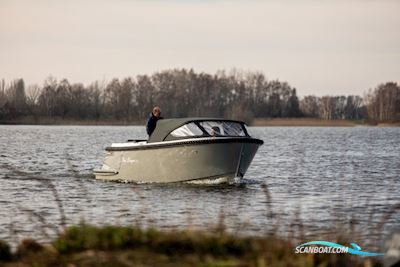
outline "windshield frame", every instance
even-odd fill
[[[200,121],[189,121],[183,125],[171,131],[164,139],[164,141],[177,140],[184,139],[197,138],[212,137],[216,138],[225,137],[244,138],[248,138],[251,137],[248,132],[246,128],[246,124],[243,122],[227,120],[204,120]],[[200,124],[204,122],[214,122],[218,124],[229,123],[234,123],[239,125],[244,134],[245,135],[230,135],[220,134],[212,135]],[[181,127],[192,123],[193,123],[202,131],[202,135],[174,136],[173,137],[172,132],[173,132]]]

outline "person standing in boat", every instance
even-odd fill
[[[148,120],[146,128],[147,134],[150,136],[153,132],[156,127],[157,122],[159,119],[163,119],[161,116],[161,111],[160,107],[156,106],[155,106],[152,111]]]

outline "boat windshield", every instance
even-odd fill
[[[170,138],[167,138],[167,140],[171,138],[174,139],[178,138],[178,139],[190,137],[212,136],[243,137],[249,136],[244,124],[238,122],[228,121],[199,121],[187,123],[181,126],[172,131],[169,135]]]
[[[209,135],[214,136],[247,136],[247,135],[242,124],[237,122],[223,121],[201,121],[203,122],[199,122],[199,124]]]
[[[171,132],[171,135],[174,137],[180,137],[195,136],[199,136],[203,135],[203,131],[193,122],[184,125],[178,128]]]

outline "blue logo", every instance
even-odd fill
[[[335,243],[326,241],[313,241],[305,243],[298,245],[295,249],[295,253],[349,253],[355,255],[372,257],[373,256],[382,256],[385,254],[383,253],[369,252],[363,251],[360,246],[355,243],[351,243],[349,247]],[[310,245],[318,245],[321,247],[312,246]]]

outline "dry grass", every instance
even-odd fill
[[[400,127],[400,122],[381,122],[383,123],[378,123],[377,126],[380,127]]]
[[[0,124],[23,125],[105,125],[116,126],[139,125],[144,125],[145,121],[131,120],[126,119],[122,120],[110,119],[103,119],[99,120],[93,119],[79,119],[65,118],[54,116],[55,117],[35,116],[24,116],[16,119],[4,121],[0,121]]]
[[[252,126],[297,126],[330,127],[353,127],[359,124],[352,121],[346,120],[327,120],[308,118],[257,118],[252,121]]]
[[[382,122],[363,120],[326,120],[314,118],[256,118],[252,121],[251,126],[293,126],[302,127],[300,126],[309,127],[343,127],[366,126],[391,127],[400,127],[400,122]]]

